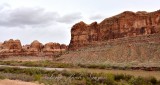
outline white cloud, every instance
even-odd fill
[[[58,23],[64,23],[69,24],[67,23],[72,23],[77,20],[81,18],[82,18],[81,13],[73,13],[62,16],[59,15],[58,12],[50,12],[43,10],[45,9],[39,8],[35,8],[21,7],[23,8],[10,9],[12,8],[8,9],[1,11],[0,11],[0,16],[2,16],[2,18],[0,20],[0,26],[9,27],[16,27],[33,26],[40,26]],[[5,8],[2,6],[1,5],[1,10],[3,9],[2,8]]]
[[[29,44],[34,40],[38,40],[44,44],[44,43],[51,42],[55,42],[69,44],[70,36],[70,30],[71,26],[69,26],[79,19],[82,18],[81,13],[70,13],[65,15],[61,15],[57,12],[53,12],[47,11],[45,9],[37,7],[33,8],[29,7],[24,7],[14,8],[4,5],[0,5],[0,17],[1,15],[0,24],[0,42],[11,39],[20,39],[23,45],[24,44]]]

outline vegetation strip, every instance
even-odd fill
[[[20,66],[24,66],[37,67],[41,67],[56,68],[88,68],[103,69],[110,69],[125,70],[138,70],[153,71],[160,71],[160,67],[137,67],[125,66],[121,67],[123,66],[115,66],[107,64],[106,65],[104,64],[79,64],[63,63],[59,63],[51,61],[35,61],[37,62],[33,61],[22,61],[24,62],[20,61],[0,61],[0,65],[5,65]]]
[[[51,85],[55,84],[60,85],[103,85],[101,84],[110,85],[160,85],[160,81],[153,77],[143,78],[145,77],[136,77],[129,75],[123,74],[119,74],[101,73],[93,73],[82,71],[84,72],[66,71],[67,70],[59,71],[55,70],[53,71],[49,71],[40,69],[26,68],[28,69],[15,68],[1,67],[0,70],[0,78],[2,79],[6,78],[11,79],[17,79],[25,81],[38,81],[47,85]],[[10,76],[5,76],[8,75]]]

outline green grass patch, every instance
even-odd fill
[[[20,61],[0,61],[0,65],[6,65],[19,66],[24,66],[37,67],[46,67],[59,68],[70,68],[75,66],[73,64],[63,63],[56,63],[52,61],[46,61],[48,60],[44,61],[22,61],[24,62]]]

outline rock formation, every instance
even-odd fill
[[[11,39],[8,41],[4,41],[4,43],[2,43],[0,47],[1,47],[0,50],[1,48],[0,52],[19,52],[23,49],[22,48],[20,40],[15,40]]]
[[[2,44],[4,44],[0,42],[0,49],[2,49]]]
[[[100,23],[94,22],[92,24],[88,25],[83,22],[82,21],[74,25],[71,30],[71,40],[69,46],[69,50],[73,50],[90,45],[93,43],[96,43],[102,41],[107,41],[107,40],[119,38],[126,37],[134,36],[139,35],[144,35],[148,34],[159,33],[160,31],[160,10],[157,11],[148,13],[143,11],[140,11],[135,13],[130,11],[126,11],[122,13],[112,17],[108,18],[107,18]]]
[[[36,40],[32,42],[29,49],[31,50],[29,51],[36,52],[40,52],[42,50],[43,46],[43,44]]]
[[[61,51],[62,49],[64,49],[64,48],[61,48],[61,46],[63,46],[64,44],[61,45],[59,43],[53,43],[53,42],[47,43],[44,45],[44,48],[43,51],[51,52],[50,51],[52,52],[52,51]],[[66,46],[66,45],[65,45]],[[65,48],[66,49],[66,48]]]
[[[61,48],[62,51],[66,51],[64,50],[68,49],[68,46],[64,45],[66,44],[61,44],[60,48]]]
[[[22,46],[20,40],[16,40],[10,39],[9,41],[5,41],[2,43],[0,43],[0,57],[11,56],[52,56],[60,54],[65,51],[67,50],[67,46],[63,44],[62,45],[58,43],[48,43],[44,45],[38,41],[37,40],[33,41],[30,45],[26,45]]]
[[[51,43],[46,43],[44,46],[43,51],[45,54],[46,55],[54,54],[55,55],[61,54],[65,51],[67,50],[67,46],[64,44],[62,44],[50,42]]]

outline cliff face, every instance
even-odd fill
[[[118,15],[108,18],[107,18],[100,23],[94,22],[92,24],[88,25],[83,22],[80,22],[74,25],[71,30],[71,39],[69,47],[69,50],[74,50],[79,48],[84,47],[88,45],[102,41],[106,41],[106,40],[119,38],[126,37],[134,36],[139,35],[144,35],[148,34],[159,33],[160,29],[160,10],[153,12],[150,13],[144,12],[143,11],[134,13],[135,12],[126,11]]]
[[[47,43],[44,45],[38,41],[37,40],[33,41],[30,45],[26,45],[22,46],[20,40],[16,40],[10,39],[9,41],[5,41],[2,43],[0,43],[0,57],[11,56],[52,56],[60,54],[65,51],[67,50],[67,46],[64,44],[54,43],[50,42],[52,43]]]

